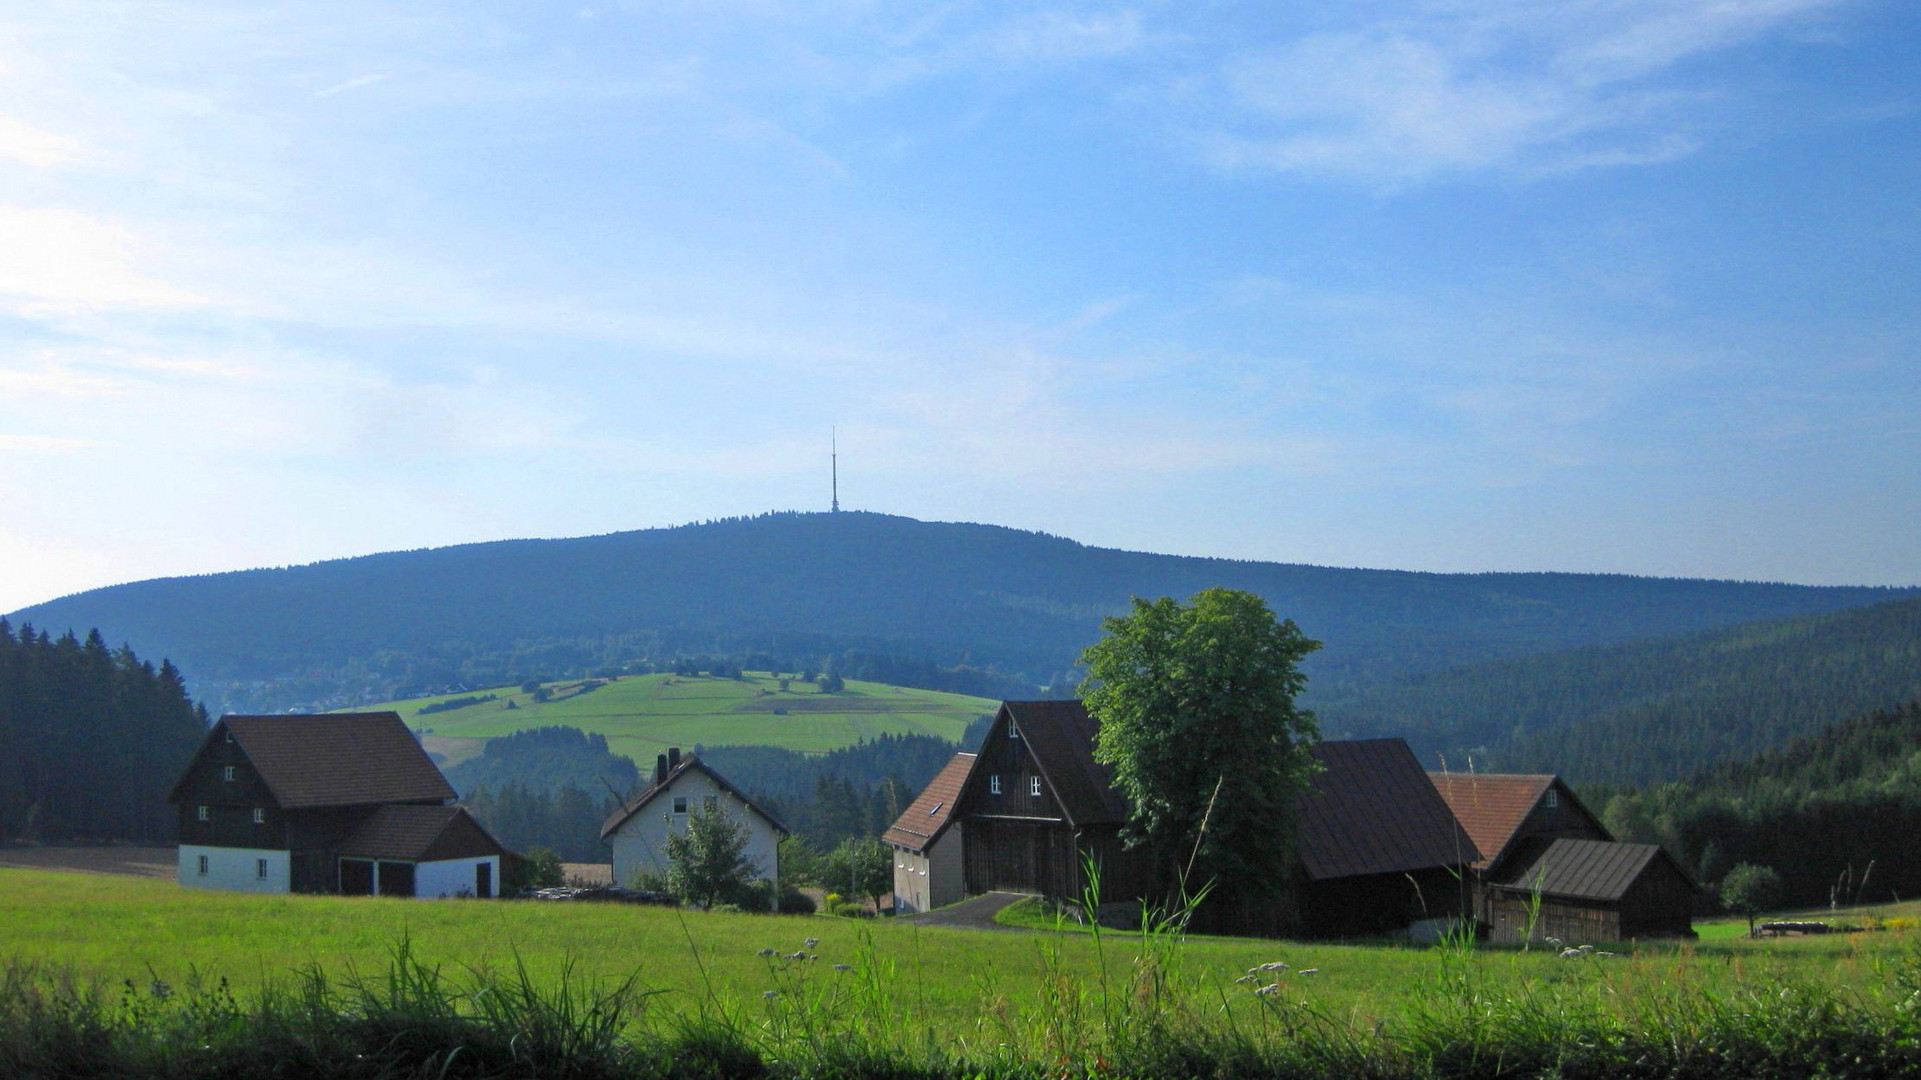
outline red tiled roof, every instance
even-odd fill
[[[787,827],[753,802],[750,798],[712,768],[702,763],[696,755],[686,754],[680,758],[680,763],[658,782],[644,789],[625,804],[604,822],[599,835],[604,840],[659,796],[671,788],[676,781],[691,770],[697,770],[705,774],[724,790],[739,800],[751,811],[765,820],[783,835],[790,833]]]
[[[225,716],[215,725],[201,751],[229,732],[283,810],[399,803],[446,803],[457,795],[396,712],[358,714]]]
[[[461,806],[389,805],[379,807],[343,843],[339,853],[343,857],[424,862],[505,854],[506,850]]]
[[[889,843],[915,852],[923,852],[937,840],[949,824],[963,785],[978,756],[973,753],[960,752],[952,758],[881,838]]]
[[[1555,780],[1552,774],[1486,774],[1429,772],[1428,777],[1483,855],[1474,868],[1485,869],[1505,854],[1522,826]]]
[[[1324,770],[1314,777],[1310,791],[1300,801],[1300,857],[1308,880],[1391,873],[1471,864],[1480,857],[1473,839],[1462,829],[1404,741],[1389,739],[1319,742],[1311,751]]]

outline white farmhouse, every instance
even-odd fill
[[[674,831],[685,827],[689,814],[706,807],[719,807],[747,826],[748,841],[743,855],[759,870],[759,880],[779,881],[779,842],[789,833],[786,827],[759,808],[727,780],[692,754],[682,755],[678,747],[657,758],[653,783],[625,804],[603,824],[601,839],[611,847],[614,883],[627,884],[642,872],[665,873],[669,865],[666,853],[666,838]]]
[[[954,817],[955,806],[976,759],[975,753],[958,752],[882,837],[894,851],[894,895],[896,912],[903,914],[922,912],[959,901],[964,896],[962,824]]]

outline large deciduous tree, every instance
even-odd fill
[[[1306,789],[1315,767],[1307,748],[1319,738],[1313,715],[1295,704],[1306,683],[1298,661],[1320,646],[1289,620],[1278,620],[1259,595],[1216,587],[1195,595],[1190,601],[1134,599],[1131,614],[1103,620],[1104,638],[1081,654],[1088,675],[1081,688],[1089,713],[1100,722],[1095,758],[1113,767],[1115,782],[1128,799],[1131,817],[1122,835],[1131,847],[1145,849],[1163,902],[1170,903],[1208,883],[1240,924],[1284,918],[1293,863],[1297,797]]]

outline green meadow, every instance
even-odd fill
[[[542,703],[516,685],[361,706],[352,711],[394,710],[413,728],[424,732],[424,744],[451,765],[479,753],[488,739],[531,728],[563,725],[606,736],[612,752],[629,756],[644,767],[671,746],[766,745],[819,754],[884,734],[926,734],[957,742],[970,721],[997,708],[998,702],[963,695],[849,680],[841,692],[829,694],[795,678],[782,690],[778,679],[766,673],[748,673],[739,679],[664,674],[625,676],[592,688],[578,680],[544,684],[550,699]],[[421,707],[492,693],[497,699],[450,710],[420,714]]]
[[[1608,958],[1563,959],[1554,950],[1456,949],[1194,937],[1177,944],[1136,935],[973,930],[918,926],[914,920],[725,914],[620,905],[244,895],[183,889],[164,880],[0,868],[0,959],[50,964],[116,985],[124,978],[177,985],[223,977],[245,993],[316,968],[333,975],[382,972],[403,939],[421,960],[453,973],[524,966],[536,980],[632,978],[668,1012],[719,1007],[755,1018],[766,1013],[767,991],[791,990],[797,978],[825,993],[836,983],[876,978],[891,1001],[940,1038],[960,1044],[1036,1037],[1026,1024],[1063,1004],[1062,994],[1094,996],[1130,986],[1146,960],[1160,965],[1186,1003],[1215,1022],[1254,1021],[1270,1003],[1254,992],[1270,984],[1292,1005],[1361,1030],[1385,1031],[1416,1022],[1441,990],[1468,984],[1548,1000],[1573,994],[1590,1007],[1630,1013],[1682,987],[1726,993],[1785,981],[1857,995],[1907,994],[1895,982],[1895,970],[1917,951],[1913,932],[1901,930],[1753,942],[1722,937],[1693,945],[1649,946]],[[818,956],[802,962],[758,955],[764,949]],[[1274,962],[1288,965],[1246,980],[1248,969]]]

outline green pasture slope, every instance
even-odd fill
[[[1037,1016],[1064,984],[1097,994],[1104,967],[1109,986],[1124,986],[1144,950],[1137,936],[1037,933],[919,927],[914,920],[724,914],[619,905],[249,895],[184,889],[167,880],[0,868],[0,960],[52,964],[107,983],[228,979],[244,992],[316,966],[331,975],[382,974],[403,936],[419,956],[455,975],[470,968],[526,966],[540,980],[557,980],[565,968],[586,981],[634,977],[670,1010],[695,1011],[714,1000],[759,1015],[767,991],[790,987],[796,965],[756,954],[763,949],[818,954],[797,976],[820,981],[874,974],[891,1001],[946,1039],[1004,1038],[995,1026]],[[1254,1014],[1261,1006],[1242,974],[1259,963],[1286,962],[1288,970],[1259,978],[1281,982],[1290,998],[1364,1027],[1402,1024],[1425,1007],[1438,985],[1466,976],[1493,988],[1576,989],[1595,983],[1623,1010],[1637,1009],[1636,997],[1679,985],[1734,989],[1747,978],[1782,977],[1869,995],[1921,942],[1911,930],[1882,933],[1653,947],[1609,960],[1564,961],[1551,950],[1468,952],[1374,944],[1303,943],[1224,938],[1191,938],[1172,956],[1181,993],[1211,1014]]]
[[[998,702],[970,696],[849,680],[841,693],[827,694],[795,678],[785,690],[767,673],[749,673],[740,679],[658,674],[623,677],[583,693],[579,680],[544,684],[552,699],[539,703],[515,685],[363,706],[347,711],[394,710],[411,726],[425,732],[424,744],[451,765],[479,753],[486,740],[530,728],[564,725],[607,736],[611,751],[630,757],[645,770],[668,747],[763,745],[819,754],[884,734],[926,734],[957,742],[970,721],[997,708]],[[492,693],[495,701],[422,715],[420,707]]]

